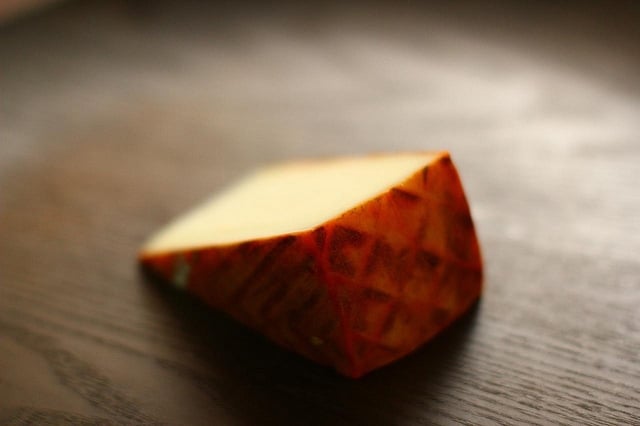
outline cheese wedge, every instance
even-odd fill
[[[141,250],[139,258],[142,265],[165,280],[185,289],[282,346],[320,363],[330,365],[347,376],[357,377],[408,354],[434,336],[466,311],[480,295],[482,284],[482,261],[472,219],[459,177],[447,151],[435,153],[407,153],[296,162],[267,168],[250,176],[169,224],[150,239]]]

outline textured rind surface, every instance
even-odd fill
[[[143,265],[167,280],[183,286],[212,306],[223,311],[281,345],[322,364],[331,365],[346,376],[357,377],[408,354],[434,336],[466,311],[480,295],[482,286],[482,262],[474,226],[460,180],[448,153],[443,153],[437,159],[385,193],[344,213],[310,231],[229,245],[161,254],[141,254],[140,258]]]

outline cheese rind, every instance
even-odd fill
[[[482,287],[482,261],[473,223],[458,174],[447,152],[339,160],[333,162],[301,163],[279,167],[256,174],[222,196],[180,219],[141,251],[140,260],[145,267],[166,280],[183,287],[206,302],[285,347],[322,364],[330,365],[347,376],[357,377],[402,357],[426,342],[462,315],[480,295]],[[250,227],[252,232],[235,230],[218,239],[211,239],[210,232],[221,224],[211,222],[220,211],[248,208],[251,203],[237,203],[252,193],[268,199],[265,191],[292,187],[313,181],[316,176],[334,180],[324,188],[340,189],[340,178],[362,183],[365,176],[378,183],[363,190],[348,190],[349,197],[330,206],[323,205],[334,199],[311,191],[299,191],[294,199],[314,206],[316,196],[322,213],[291,224],[264,219],[268,226],[243,213],[237,213],[238,223]],[[269,210],[261,199],[254,212],[258,216]],[[279,208],[291,216],[289,205]],[[374,179],[374,170],[386,177]],[[376,169],[360,163],[372,161]],[[222,216],[233,226],[232,216]],[[196,235],[198,230],[208,237],[203,239]],[[272,196],[281,201],[292,198]],[[381,164],[394,164],[386,170]]]

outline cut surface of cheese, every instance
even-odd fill
[[[329,365],[348,377],[357,377],[400,358],[422,345],[466,312],[479,296],[482,288],[482,263],[474,225],[460,179],[448,152],[379,155],[357,158],[342,158],[300,162],[267,168],[254,174],[179,218],[160,231],[141,249],[139,260],[145,268],[166,281],[186,290],[280,345],[319,363]]]
[[[233,243],[251,239],[265,238],[275,235],[296,233],[308,230],[384,192],[436,158],[439,154],[420,153],[382,156],[330,159],[315,162],[309,161],[270,167],[253,174],[232,188],[215,197],[173,222],[164,230],[148,242],[144,249],[148,253]]]

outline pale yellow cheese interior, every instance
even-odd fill
[[[309,230],[390,189],[433,161],[439,154],[413,153],[302,162],[275,166],[258,171],[179,218],[160,231],[145,246],[142,252],[151,253],[226,244]]]

